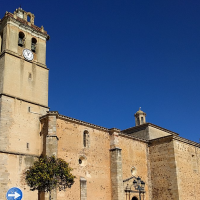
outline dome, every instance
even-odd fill
[[[142,114],[146,115],[146,113],[141,110],[141,107],[139,107],[139,109],[135,114],[135,115]]]

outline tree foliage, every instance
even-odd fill
[[[33,166],[30,167],[25,173],[26,178],[25,179],[27,183],[30,187],[32,191],[37,190],[41,192],[50,192],[54,189],[58,188],[60,191],[69,188],[73,185],[75,176],[71,174],[72,168],[70,168],[68,163],[66,163],[63,159],[57,158],[54,156],[49,157],[45,156],[46,157],[40,157],[38,161],[34,162]]]

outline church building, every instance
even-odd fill
[[[50,111],[48,105],[48,86],[49,70],[46,65],[46,43],[50,38],[44,27],[37,27],[34,23],[34,14],[25,11],[21,8],[17,8],[14,13],[6,12],[0,22],[0,200],[5,200],[7,191],[14,186],[22,190],[24,200],[47,200],[50,194],[38,195],[38,191],[31,191],[24,181],[24,172],[42,155],[54,155],[65,160],[73,169],[72,173],[76,176],[74,185],[65,191],[54,191],[52,195],[53,200],[200,200],[200,144],[181,137],[176,133],[151,123],[146,122],[146,113],[139,109],[135,114],[135,126],[122,130],[115,128],[110,129],[62,115],[57,111]],[[12,200],[19,200],[14,196]]]

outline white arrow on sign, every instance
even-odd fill
[[[19,198],[17,197],[22,196],[16,192],[13,194],[8,194],[9,197],[14,197],[14,199]]]

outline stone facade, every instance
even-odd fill
[[[200,185],[199,175],[200,169],[200,150],[199,145],[190,141],[188,141],[182,138],[178,137],[179,138],[173,138],[174,142],[173,141],[174,147],[175,156],[176,168],[177,168],[176,172],[177,178],[177,182],[179,193],[179,199],[184,200],[189,199],[194,200],[199,198],[200,194],[200,189],[199,191]]]
[[[111,178],[111,191],[112,197],[110,197],[114,200],[123,200],[123,187],[122,170],[122,164],[121,149],[116,147],[117,148],[110,149],[110,154],[111,154],[110,158],[110,162]]]
[[[179,194],[177,182],[177,175],[174,151],[173,142],[173,141],[172,137],[166,137],[151,141],[149,153],[150,151],[150,168],[151,172],[152,190],[152,195],[153,199],[172,199],[174,200],[179,199]]]
[[[35,160],[40,156],[43,150],[43,137],[40,133],[40,127],[41,125],[39,117],[46,114],[48,110],[48,69],[46,66],[46,40],[48,39],[48,35],[35,27],[34,24],[29,25],[27,21],[11,13],[6,12],[6,14],[0,22],[1,49],[0,60],[0,178],[0,199],[5,199],[6,191],[12,187],[20,187],[24,195],[28,199],[38,199],[37,191],[30,193],[29,189],[25,184],[23,174],[28,167],[32,165]],[[24,59],[22,54],[24,48],[31,49],[31,43],[33,37],[37,42],[36,51],[32,53],[34,58],[31,62]],[[18,41],[20,32],[24,34],[24,41],[23,46],[19,46]]]
[[[48,199],[48,194],[33,192],[29,189],[24,180],[24,172],[40,155],[55,156],[62,158],[73,168],[73,173],[76,177],[74,185],[65,191],[52,191],[53,200],[123,200],[137,200],[141,196],[143,200],[197,200],[200,195],[200,145],[196,143],[180,137],[178,134],[153,124],[146,122],[146,114],[140,109],[135,114],[136,126],[124,130],[120,130],[115,128],[109,129],[61,115],[56,111],[49,111],[48,104],[48,69],[46,65],[46,41],[50,38],[45,30],[34,25],[34,15],[19,8],[13,13],[6,13],[0,23],[0,200],[4,200],[8,189],[12,187],[18,187],[23,191],[24,199],[39,200]],[[132,182],[139,177],[146,183],[140,194],[135,188]],[[33,59],[28,61],[23,55],[24,48],[32,51]],[[27,22],[27,16],[31,18]]]

